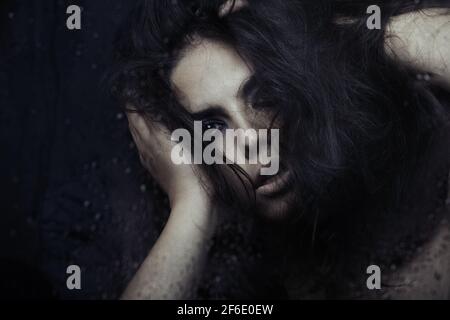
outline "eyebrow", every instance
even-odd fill
[[[251,76],[245,79],[241,84],[238,90],[237,95],[238,98],[244,98],[248,93],[252,89],[256,86],[256,79],[254,75],[251,75]]]

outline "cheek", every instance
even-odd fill
[[[256,153],[253,157],[256,163],[252,162],[252,164],[248,163],[251,162],[245,156],[245,146],[239,145],[240,146],[230,143],[226,144],[226,139],[224,134],[223,143],[217,150],[221,155],[225,157],[231,163],[238,165],[248,176],[253,182],[256,180],[260,173],[260,168],[262,167],[258,163],[258,157]],[[226,168],[225,164],[219,166],[225,167],[226,175],[230,182],[234,185],[238,183],[242,184],[239,179],[233,172],[230,168]],[[241,178],[245,178],[242,174]],[[258,144],[256,141],[254,143]]]
[[[295,211],[296,205],[296,201],[295,194],[290,192],[285,195],[281,197],[272,199],[268,198],[261,197],[257,197],[256,202],[256,210],[260,216],[271,221],[277,221],[281,222],[286,221],[294,216],[299,213]]]
[[[223,173],[228,184],[232,187],[233,191],[237,196],[244,195],[249,192],[252,193],[253,191],[253,187],[252,183],[248,178],[250,178],[253,182],[255,178],[252,174],[247,165],[239,165],[240,170],[235,172],[231,167],[232,166],[221,165],[221,169]],[[239,172],[241,169],[247,176],[246,177],[243,173]]]
[[[238,171],[233,170],[230,165],[216,165],[216,169],[220,170],[221,174],[225,181],[220,184],[222,185],[218,188],[226,186],[226,191],[229,191],[232,198],[233,204],[237,204],[241,209],[248,208],[253,208],[255,203],[255,191],[253,186],[250,180],[245,175]],[[248,175],[249,174],[242,166],[238,166]],[[219,197],[226,194],[220,194]]]

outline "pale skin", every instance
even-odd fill
[[[432,80],[439,82],[450,88],[450,16],[449,9],[430,9],[422,11],[410,13],[397,17],[393,20],[388,28],[388,34],[393,35],[387,39],[386,44],[387,52],[394,55],[399,62],[411,65],[418,70],[432,74]]]
[[[160,124],[153,123],[137,113],[128,113],[129,127],[139,152],[142,163],[169,196],[171,210],[170,216],[160,236],[121,297],[123,299],[188,299],[194,297],[206,259],[211,238],[214,234],[218,224],[217,219],[219,208],[215,208],[204,188],[207,183],[188,165],[175,165],[171,162],[170,155],[172,144],[169,133]],[[249,113],[245,104],[239,94],[240,87],[251,74],[250,69],[232,49],[224,45],[202,40],[199,44],[188,49],[173,71],[171,77],[174,88],[179,91],[181,103],[191,112],[203,111],[205,105],[221,105],[227,117],[227,126],[233,128],[255,128],[264,127],[265,123],[264,115]],[[432,81],[438,81],[450,87],[450,15],[446,11],[434,9],[409,14],[397,17],[389,25],[386,46],[387,52],[392,55],[401,63],[409,64],[424,72],[432,73]],[[282,217],[279,206],[266,199],[260,198],[261,206],[266,208],[268,217]],[[259,167],[248,167],[244,169],[253,177],[257,174]]]

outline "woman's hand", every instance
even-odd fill
[[[431,79],[442,83],[450,89],[450,9],[426,9],[405,14],[393,18],[388,27],[386,45],[387,52],[401,62],[412,66],[422,72],[431,74]]]
[[[193,166],[185,164],[177,165],[173,163],[170,156],[172,148],[176,143],[171,140],[170,133],[161,123],[152,122],[136,112],[128,112],[129,127],[133,138],[138,150],[141,162],[168,195],[172,208],[178,203],[195,200],[200,203],[204,203],[208,197],[203,187],[206,183],[205,179],[200,177],[200,172],[194,172]]]
[[[167,193],[171,203],[171,211],[170,216],[161,234],[123,294],[121,299],[184,299],[196,297],[196,290],[201,280],[201,276],[207,259],[207,253],[217,225],[216,209],[212,207],[211,202],[200,181],[199,175],[195,173],[191,165],[175,165],[172,161],[170,155],[174,144],[170,139],[170,134],[162,125],[149,121],[137,113],[131,111],[128,116],[131,133],[139,151],[142,163]]]

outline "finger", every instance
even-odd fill
[[[130,128],[133,127],[138,134],[141,140],[147,144],[149,144],[161,149],[165,149],[171,144],[170,137],[170,133],[166,127],[162,124],[156,121],[153,121],[147,117],[140,114],[133,112],[127,114],[129,121]]]
[[[146,168],[150,173],[153,176],[156,171],[155,170],[154,160],[155,161],[153,153],[150,147],[148,146],[143,142],[134,128],[131,128],[131,132],[136,145],[140,162],[144,168]]]
[[[156,131],[152,122],[147,120],[141,115],[137,113],[131,112],[127,114],[129,122],[130,131],[137,146],[141,153],[147,154],[154,152],[158,153],[161,148],[161,141],[159,141],[159,137],[155,133]]]
[[[136,112],[128,112],[126,113],[128,120],[130,130],[133,129],[139,136],[144,141],[149,139],[150,137],[149,127],[147,125],[143,116],[139,114]]]
[[[137,148],[141,153],[145,148],[146,143],[142,139],[139,132],[138,132],[134,126],[130,125],[129,128],[134,142]]]

